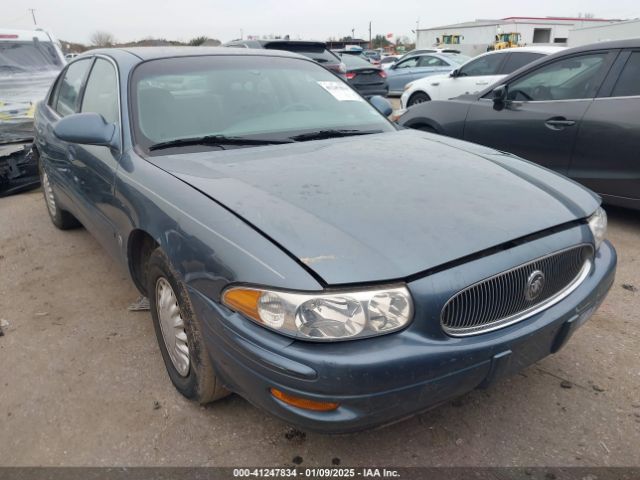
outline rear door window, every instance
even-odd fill
[[[81,59],[69,65],[58,84],[53,106],[54,110],[63,117],[77,112],[81,88],[91,63],[91,59]]]
[[[418,67],[437,67],[448,66],[448,64],[439,58],[437,57],[426,55],[428,56],[423,56],[419,57]]]
[[[479,58],[464,65],[459,69],[459,76],[478,76],[497,75],[505,56],[504,54],[490,54]]]
[[[544,56],[544,55],[540,53],[526,52],[516,52],[514,51],[508,55],[508,57],[502,67],[500,74],[506,75],[510,74],[516,70],[535,61]]]
[[[632,96],[640,96],[640,52],[633,52],[627,61],[618,79],[611,95],[615,97]]]

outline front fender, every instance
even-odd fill
[[[469,103],[453,100],[447,101],[431,101],[416,105],[408,109],[407,112],[398,119],[398,124],[410,128],[419,128],[424,126],[428,126],[434,129],[437,133],[462,139],[464,136],[464,127],[469,107]]]
[[[124,237],[122,249],[122,261],[128,264],[128,238],[136,229],[149,233],[163,249],[183,281],[217,302],[221,292],[229,283],[249,283],[282,288],[293,288],[305,290],[318,290],[323,287],[294,259],[240,218],[199,191],[167,172],[141,158],[134,152],[124,158],[116,177],[116,195],[121,208],[116,221],[117,229]]]

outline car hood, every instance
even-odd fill
[[[587,216],[597,208],[599,201],[592,193],[575,183],[530,163],[485,147],[413,130],[273,146],[150,157],[149,161],[178,177],[237,214],[312,270],[329,285],[400,279],[512,240]]]

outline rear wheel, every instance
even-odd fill
[[[45,201],[48,213],[53,224],[58,228],[64,230],[74,228],[81,226],[80,222],[70,213],[67,211],[62,209],[58,203],[57,198],[53,189],[48,175],[40,165],[40,177]]]
[[[431,100],[431,99],[428,94],[427,94],[423,92],[415,92],[409,99],[406,106],[410,107],[414,105],[420,104]]]
[[[204,404],[226,397],[230,392],[224,388],[214,373],[206,347],[203,341],[200,324],[194,312],[184,284],[179,280],[165,253],[158,247],[150,256],[148,266],[147,289],[156,336],[169,377],[176,388],[183,396]]]

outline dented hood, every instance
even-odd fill
[[[597,208],[598,200],[593,194],[575,183],[532,164],[478,145],[416,131],[406,131],[274,146],[151,157],[151,161],[230,209],[313,270],[329,284],[341,284],[399,279],[515,239],[587,216]]]

